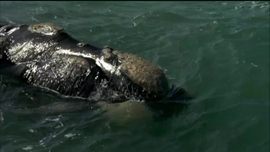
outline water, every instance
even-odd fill
[[[231,152],[269,152],[269,2],[242,2],[1,2],[1,21],[29,24],[39,22],[51,22],[63,27],[74,37],[85,42],[99,46],[110,46],[126,52],[130,52],[152,61],[163,68],[172,83],[180,85],[185,85],[196,98],[189,107],[184,109],[179,113],[164,119],[154,117],[152,113],[139,103],[131,103],[109,107],[103,105],[107,111],[99,109],[73,110],[85,101],[80,100],[63,98],[55,94],[32,87],[7,76],[0,75],[0,93],[1,109],[0,114],[1,124],[0,152],[23,151],[58,151],[89,151],[93,152],[116,151],[143,151],[192,152],[196,151]],[[32,110],[38,105],[48,103],[60,103],[66,110],[50,112],[48,108]],[[30,109],[18,111],[13,109],[26,107]],[[69,106],[62,105],[68,102],[73,104]]]

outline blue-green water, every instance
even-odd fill
[[[195,97],[191,105],[180,113],[161,120],[138,103],[133,103],[123,106],[108,107],[107,111],[95,110],[71,111],[48,113],[49,109],[32,111],[31,115],[18,112],[11,109],[33,106],[39,103],[71,101],[80,103],[80,100],[62,98],[52,93],[42,91],[0,74],[0,89],[1,115],[4,119],[0,124],[1,128],[0,137],[0,152],[30,151],[37,152],[49,151],[53,152],[80,151],[92,152],[117,151],[130,151],[195,152],[269,152],[269,2],[241,2],[1,2],[0,20],[13,23],[28,24],[39,22],[51,22],[63,27],[74,37],[85,42],[99,46],[110,46],[125,52],[130,52],[152,61],[163,68],[172,83],[179,85],[185,85]]]

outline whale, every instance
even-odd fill
[[[108,46],[100,47],[89,44],[75,39],[69,34],[63,28],[52,23],[45,22],[28,25],[24,24],[0,24],[0,63],[1,73],[12,75],[27,83],[38,87],[45,88],[65,96],[76,97],[83,98],[93,102],[97,102],[101,100],[105,100],[110,103],[115,103],[124,102],[131,99],[140,101],[151,102],[155,102],[162,101],[166,98],[188,100],[192,99],[183,87],[170,86],[169,82],[162,68],[155,64],[134,54],[120,51]]]

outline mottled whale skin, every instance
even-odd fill
[[[92,101],[105,100],[111,102],[121,102],[133,99],[148,101],[158,101],[162,99],[171,92],[166,76],[160,68],[149,61],[143,59],[133,54],[120,52],[109,47],[99,47],[84,43],[77,40],[72,37],[62,28],[50,23],[40,23],[31,25],[20,25],[2,24],[0,27],[0,61],[2,72],[7,72],[19,77],[24,81],[33,85],[50,89],[55,91],[63,95],[77,97],[86,98]],[[182,90],[176,89],[178,93],[185,94],[186,92]]]

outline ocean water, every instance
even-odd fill
[[[149,60],[163,68],[171,84],[184,85],[195,98],[188,107],[179,109],[179,111],[164,118],[156,115],[140,103],[126,103],[118,105],[103,105],[99,108],[76,110],[87,101],[76,99],[64,98],[49,91],[45,91],[23,83],[6,75],[0,75],[0,101],[1,105],[0,118],[0,152],[19,152],[23,151],[42,152],[64,152],[68,151],[97,152],[110,152],[114,151],[125,152],[129,151],[134,152],[158,151],[167,152],[269,152],[269,2],[263,1],[219,2],[145,2],[141,1],[133,2],[25,2],[0,1],[0,20],[11,23],[28,24],[40,22],[51,22],[65,28],[68,33],[77,39],[98,46],[110,46],[124,52],[130,52]],[[167,111],[171,110],[169,106]]]

